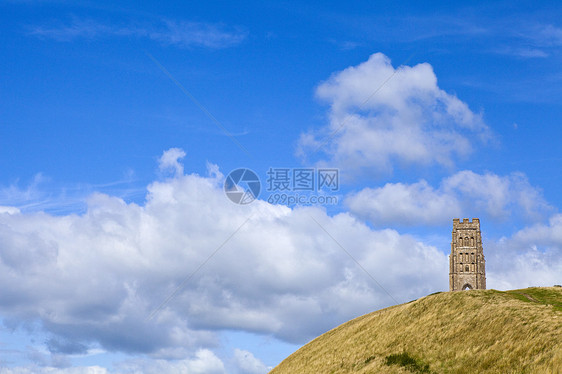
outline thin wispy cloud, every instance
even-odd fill
[[[110,193],[128,201],[141,200],[145,197],[144,187],[139,190],[137,180],[127,175],[123,179],[104,183],[91,184],[87,183],[79,183],[62,187],[53,182],[50,178],[38,172],[29,183],[22,183],[18,181],[6,186],[0,185],[0,213],[6,213],[13,214],[22,212],[29,213],[42,211],[55,215],[84,212],[86,208],[85,199],[94,192]]]
[[[148,36],[152,39],[164,43],[182,46],[186,47],[191,46],[201,46],[211,48],[223,48],[233,46],[242,42],[247,36],[247,32],[239,28],[235,28],[229,29],[224,26],[215,24],[188,22],[179,22],[167,21],[164,29],[160,31],[153,31]]]
[[[249,33],[241,27],[231,27],[221,24],[198,22],[165,20],[157,23],[116,25],[100,22],[90,19],[73,18],[70,22],[51,25],[35,25],[29,27],[29,34],[39,37],[64,42],[73,41],[79,39],[93,39],[113,37],[148,39],[167,45],[173,45],[184,48],[195,47],[202,47],[216,49],[231,47],[241,43]]]
[[[514,48],[506,47],[499,49],[495,50],[496,53],[501,54],[513,56],[523,58],[544,58],[549,57],[549,53],[548,53],[541,49],[537,48]]]
[[[407,15],[401,14],[393,16],[370,15],[349,16],[344,20],[336,18],[340,22],[348,25],[351,29],[360,31],[363,36],[363,42],[384,40],[396,43],[413,43],[437,41],[444,48],[440,51],[450,51],[451,44],[457,45],[461,40],[466,41],[470,40],[468,48],[478,53],[485,53],[498,54],[520,58],[545,58],[554,55],[553,50],[562,45],[562,26],[556,23],[538,23],[517,15],[506,14],[500,17],[496,15],[493,20],[485,16],[476,8],[469,7],[454,15],[449,14],[433,13],[429,15]],[[345,42],[337,42],[345,48]],[[486,45],[494,45],[494,48],[486,48]],[[353,43],[352,47],[360,46]]]
[[[562,45],[562,28],[557,27],[549,24],[549,25],[540,26],[537,32],[533,35],[534,39],[542,44],[552,46],[558,46]]]
[[[506,34],[514,39],[509,46],[496,49],[494,52],[500,54],[509,55],[521,58],[546,58],[552,56],[554,50],[562,45],[562,28],[550,24],[545,25],[524,25],[517,27],[512,25],[504,27],[508,30],[517,29],[517,31],[507,31]]]

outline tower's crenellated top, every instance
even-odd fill
[[[459,218],[454,218],[453,221],[453,230],[460,229],[479,229],[480,225],[479,218],[473,218],[471,222],[468,218],[463,218],[462,223]]]

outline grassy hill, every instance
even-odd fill
[[[280,374],[385,373],[562,373],[562,288],[558,287],[530,288],[502,292],[494,290],[479,290],[433,294],[414,301],[380,310],[349,321],[315,339],[297,351],[272,370],[269,374]]]

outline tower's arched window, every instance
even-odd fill
[[[464,238],[460,237],[458,239],[458,244],[459,246],[463,246],[463,239]]]
[[[465,237],[464,241],[464,245],[467,246],[469,246],[469,241],[468,237]]]
[[[474,246],[474,238],[473,236],[470,240],[470,245],[473,246]]]
[[[469,272],[469,265],[466,265],[465,267],[465,271],[468,272]]]

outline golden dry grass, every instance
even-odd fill
[[[494,290],[479,290],[433,294],[412,302],[380,310],[352,320],[318,337],[297,351],[272,370],[269,374],[282,374],[391,373],[422,372],[410,367],[385,364],[386,358],[393,354],[403,354],[416,360],[421,366],[428,365],[431,373],[562,373],[562,287],[532,288],[502,292]]]

